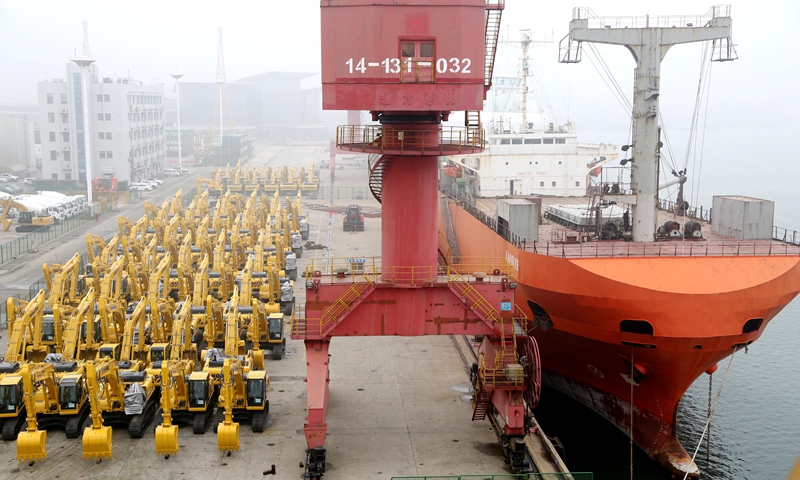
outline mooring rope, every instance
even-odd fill
[[[702,444],[706,434],[709,429],[711,420],[716,408],[723,388],[731,367],[733,359],[737,350],[735,348],[734,351],[730,358],[729,364],[727,368],[712,408],[711,409],[706,423],[700,439],[694,452],[691,459],[693,464],[697,454]],[[688,469],[683,478],[685,480],[688,478]]]
[[[633,402],[634,382],[634,372],[635,368],[634,361],[634,349],[635,348],[631,347],[631,358],[630,381],[630,387],[631,391],[630,396],[630,479],[634,480],[633,463],[633,413],[634,406]]]

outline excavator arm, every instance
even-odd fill
[[[22,367],[21,373],[23,380],[25,403],[27,414],[27,430],[19,433],[17,440],[17,458],[19,462],[28,462],[43,461],[46,457],[46,431],[38,429],[34,397],[36,391],[30,365],[26,364]]]
[[[26,347],[26,338],[34,337],[35,340],[34,324],[41,321],[44,305],[44,290],[40,290],[38,294],[31,300],[27,302],[16,300],[12,297],[7,300],[7,308],[9,324],[13,324],[12,331],[9,337],[8,349],[3,360],[8,363],[20,362],[25,359]],[[16,306],[15,301],[20,302],[22,306],[21,310]]]
[[[88,458],[99,461],[105,458],[112,459],[112,427],[104,426],[99,398],[101,378],[110,378],[117,373],[116,361],[112,359],[102,361],[96,365],[92,362],[88,362],[86,366],[86,378],[90,401],[92,425],[85,428],[82,439],[83,455],[84,461]]]
[[[233,294],[224,312],[225,326],[225,336],[224,334],[225,344],[224,353],[226,357],[234,357],[240,354],[239,351],[240,346],[239,333],[239,292],[238,287],[234,287]]]
[[[62,352],[62,359],[67,362],[78,360],[80,355],[81,347],[79,344],[80,338],[81,325],[86,324],[85,330],[86,334],[86,344],[93,341],[89,338],[93,336],[94,304],[94,290],[90,288],[86,295],[81,301],[79,305],[70,315],[66,323],[66,327],[64,331],[64,346]]]
[[[220,403],[224,410],[224,420],[218,425],[217,434],[218,451],[229,453],[233,451],[238,451],[240,445],[239,438],[239,423],[233,421],[233,405],[235,393],[234,380],[234,372],[241,368],[240,362],[234,358],[225,358],[223,368],[223,384],[220,393]]]
[[[104,342],[109,343],[116,343],[120,341],[120,335],[124,327],[125,319],[125,312],[127,292],[123,291],[126,283],[124,275],[125,272],[126,260],[125,256],[120,256],[113,263],[103,279],[98,303],[101,323],[101,334]]]

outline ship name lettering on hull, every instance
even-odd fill
[[[517,271],[519,262],[517,258],[509,252],[507,250],[506,255],[506,260],[512,267],[515,271]]]

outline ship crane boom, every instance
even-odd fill
[[[632,54],[637,64],[635,72],[633,116],[634,122],[633,156],[636,160],[632,169],[632,183],[636,200],[631,206],[634,218],[632,235],[635,242],[653,242],[655,238],[658,198],[659,118],[660,73],[661,63],[671,47],[675,45],[700,41],[714,41],[714,61],[734,60],[736,56],[731,39],[731,29],[730,6],[715,6],[704,16],[662,17],[597,17],[587,8],[575,8],[570,26],[570,32],[560,43],[559,62],[564,63],[578,63],[581,57],[581,46],[583,42],[600,43],[625,46]]]

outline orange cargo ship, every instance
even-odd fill
[[[758,339],[771,319],[800,292],[800,247],[769,241],[741,242],[714,234],[707,241],[642,243],[617,241],[568,244],[508,241],[452,199],[448,208],[461,257],[505,257],[515,270],[518,284],[516,302],[533,319],[529,334],[535,337],[540,347],[544,382],[598,412],[627,434],[648,454],[675,474],[698,477],[700,472],[676,437],[679,405],[684,392],[703,372],[712,371],[720,360]],[[440,251],[448,251],[444,219],[440,223]],[[492,199],[480,199],[484,207]]]

